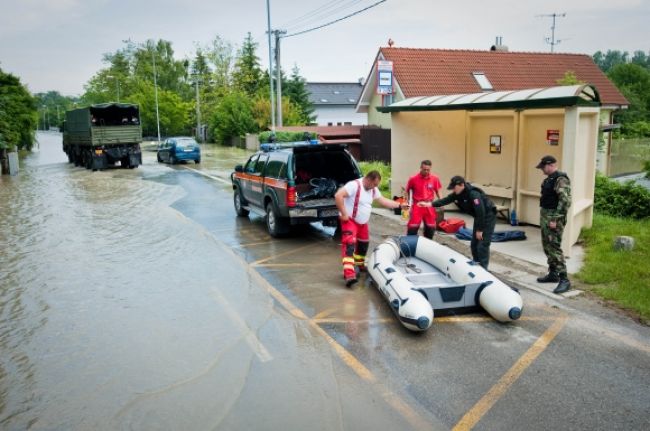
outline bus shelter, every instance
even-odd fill
[[[391,135],[392,195],[400,195],[409,177],[418,171],[420,160],[429,159],[433,162],[433,170],[441,179],[444,187],[453,175],[462,175],[469,182],[482,188],[498,206],[501,214],[507,217],[515,210],[518,222],[539,225],[539,196],[544,174],[534,167],[544,155],[553,155],[558,161],[559,169],[567,173],[572,183],[572,202],[563,239],[563,249],[568,256],[571,247],[577,240],[581,229],[592,225],[600,104],[599,94],[593,85],[573,85],[533,89],[409,98],[391,105],[377,108],[380,112],[391,113],[392,123]]]

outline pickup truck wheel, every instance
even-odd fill
[[[249,210],[248,210],[244,208],[243,207],[241,195],[240,191],[235,189],[233,198],[235,210],[238,217],[245,217],[249,215]]]
[[[274,206],[271,202],[266,207],[266,221],[267,227],[269,234],[273,237],[280,237],[286,235],[289,231],[289,226],[286,220],[278,216]]]

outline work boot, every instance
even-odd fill
[[[554,289],[553,293],[558,294],[564,293],[568,291],[571,287],[570,281],[566,278],[561,278],[559,283],[555,289]]]
[[[538,283],[553,283],[558,282],[560,281],[560,277],[557,273],[553,271],[549,271],[549,273],[544,276],[538,277],[537,280]]]
[[[348,288],[358,282],[358,279],[354,276],[350,277],[347,277],[345,280],[345,284]]]

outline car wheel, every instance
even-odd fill
[[[159,153],[157,155],[157,159],[158,163],[161,163],[163,161]]]
[[[235,190],[233,198],[235,210],[238,217],[245,217],[249,215],[249,210],[243,208],[243,204],[241,194],[239,190]]]
[[[173,165],[174,163],[175,165],[177,161],[175,156],[171,155],[169,158],[169,163]]]
[[[195,164],[200,164],[201,160],[202,159],[197,159],[196,161],[195,159]]]
[[[266,207],[266,219],[267,229],[269,233],[272,237],[280,237],[286,235],[289,231],[289,226],[286,219],[278,216],[274,206],[271,202]]]

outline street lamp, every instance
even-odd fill
[[[120,89],[119,78],[117,77],[112,75],[108,75],[107,78],[110,79],[115,79],[116,83],[116,87],[117,101],[119,104],[120,100]]]

